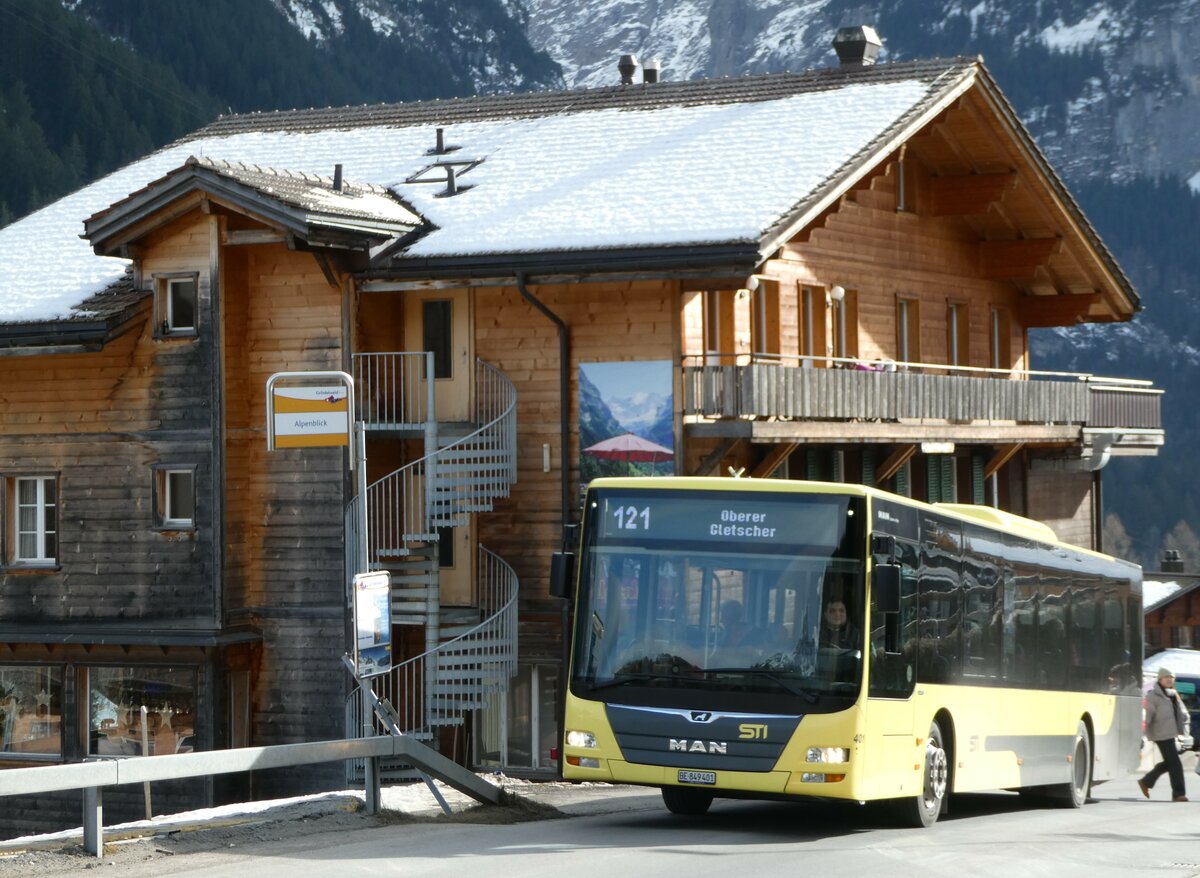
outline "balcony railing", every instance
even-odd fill
[[[710,419],[773,418],[804,420],[873,419],[1034,424],[1059,424],[1161,430],[1161,392],[1146,381],[1105,378],[1087,374],[991,369],[902,362],[866,363],[840,358],[760,358],[737,363],[733,357],[709,356],[709,364],[685,362],[683,369],[684,415]]]

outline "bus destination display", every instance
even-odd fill
[[[788,545],[801,544],[834,548],[839,543],[844,515],[844,502],[807,497],[798,498],[796,502],[763,501],[706,496],[702,498],[692,494],[688,496],[637,495],[605,496],[601,505],[601,531],[604,538],[613,539],[711,541]]]

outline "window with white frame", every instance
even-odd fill
[[[195,466],[159,466],[154,468],[155,482],[155,517],[157,526],[166,529],[183,529],[195,527]]]
[[[198,275],[194,274],[161,276],[156,278],[156,306],[159,330],[161,335],[190,335],[196,333],[198,322],[197,296],[198,282]]]
[[[58,501],[57,476],[21,476],[11,479],[9,536],[12,540],[9,556],[12,563],[19,565],[52,565],[56,563],[58,544],[58,524],[57,505]]]

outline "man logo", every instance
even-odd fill
[[[669,751],[674,752],[703,753],[715,755],[727,755],[727,743],[722,742],[680,739],[671,738],[669,742]]]
[[[750,724],[749,723],[739,725],[739,739],[762,740],[768,739],[768,726],[765,724]]]
[[[692,711],[689,717],[690,721],[698,723],[709,723],[714,719],[714,715],[710,712]]]

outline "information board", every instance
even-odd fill
[[[356,575],[354,579],[354,602],[355,649],[354,662],[357,674],[361,678],[387,673],[392,667],[390,575],[386,570]]]

